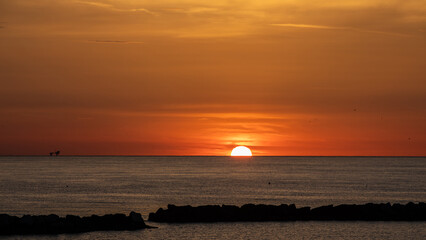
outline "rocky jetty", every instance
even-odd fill
[[[146,225],[140,213],[131,212],[128,217],[124,214],[112,214],[101,216],[93,215],[89,217],[83,217],[72,215],[68,215],[65,217],[60,217],[54,214],[37,216],[25,215],[22,217],[11,216],[6,214],[0,214],[0,235],[27,234],[49,234],[72,233],[78,233],[94,231],[132,230],[144,229],[145,228],[151,228]]]
[[[398,203],[391,205],[390,203],[382,204],[378,204],[370,203],[362,205],[346,205],[346,204],[335,206],[331,205],[314,208],[306,207],[297,208],[294,204],[289,205],[283,204],[278,206],[261,204],[257,205],[251,204],[247,204],[240,207],[229,205],[213,205],[193,207],[191,206],[182,206],[168,205],[168,209],[165,210],[161,208],[154,213],[149,213],[149,221],[158,222],[176,223],[191,222],[224,222],[247,221],[307,221],[311,220],[322,221],[426,221],[426,204],[422,202],[416,204],[411,202],[404,205]]]

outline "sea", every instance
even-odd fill
[[[224,204],[241,206],[248,203],[261,204],[294,204],[298,207],[346,204],[426,202],[426,157],[263,157],[169,156],[165,157],[151,156],[1,156],[0,161],[0,213],[21,216],[25,214],[39,215],[54,214],[64,216],[68,214],[84,216],[123,213],[127,214],[131,211],[140,212],[147,221],[149,213],[161,208],[167,208],[168,204],[197,206],[202,205],[220,205]],[[323,221],[207,223],[166,224],[145,221],[149,225],[159,228],[134,231],[112,231],[75,234],[12,236],[0,237],[4,239],[223,239],[426,239],[426,222],[403,222]]]

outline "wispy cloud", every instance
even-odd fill
[[[348,28],[341,27],[337,27],[321,25],[317,25],[301,24],[272,24],[270,25],[277,26],[288,27],[301,28],[305,28],[322,29],[346,29]]]
[[[319,29],[330,30],[343,30],[360,32],[377,34],[381,34],[395,36],[409,37],[411,35],[399,33],[391,32],[380,31],[363,29],[350,27],[342,27],[332,26],[320,25],[300,24],[271,24],[269,25],[276,26],[284,27],[301,28]]]
[[[114,44],[141,44],[144,42],[138,41],[131,41],[115,40],[89,40],[89,42],[97,43]]]
[[[100,7],[107,8],[113,8],[113,6],[109,4],[101,3],[97,2],[81,1],[75,1],[76,3],[88,5]]]
[[[144,13],[151,14],[153,15],[154,13],[145,8],[138,8],[126,9],[118,8],[111,4],[102,3],[98,2],[88,1],[75,1],[75,3],[93,6],[97,7],[104,8],[108,9],[112,11],[123,12],[139,12]]]
[[[180,38],[192,38],[199,39],[218,38],[226,38],[242,36],[247,35],[247,33],[242,31],[234,31],[236,32],[224,31],[222,32],[218,31],[214,32],[214,31],[209,32],[207,31],[185,31],[187,32],[180,31],[182,32],[173,33],[175,37]]]
[[[215,12],[219,10],[218,8],[204,7],[194,7],[190,8],[168,8],[164,9],[165,11],[172,12],[180,13],[191,14],[204,13]]]

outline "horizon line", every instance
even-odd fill
[[[237,158],[241,156],[219,155],[116,155],[90,154],[82,155],[74,154],[66,155],[52,156],[44,154],[36,155],[38,154],[32,155],[31,154],[25,155],[15,155],[11,154],[7,155],[1,155],[0,153],[0,157],[44,157],[42,156],[51,157],[62,157],[60,156],[69,157],[237,157]],[[396,157],[424,158],[426,155],[257,155],[253,156],[247,156],[250,157]]]

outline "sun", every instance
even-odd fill
[[[237,147],[236,147],[232,150],[231,155],[232,156],[252,156],[252,153],[250,149],[244,146],[239,146]]]

